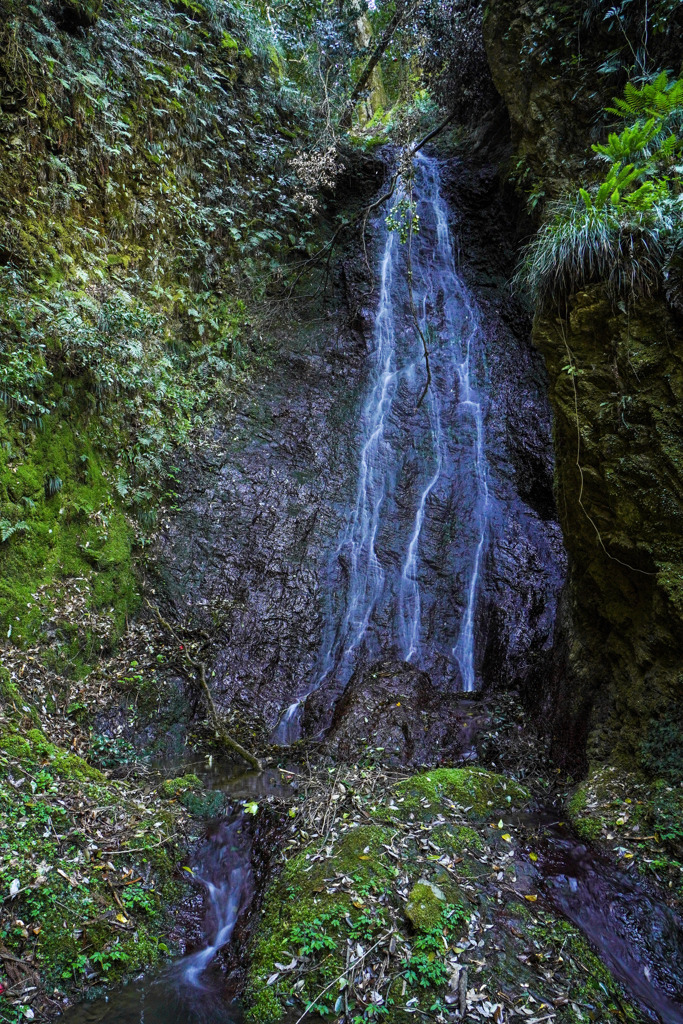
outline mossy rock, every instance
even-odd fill
[[[431,830],[430,837],[440,848],[460,856],[464,851],[479,851],[483,849],[485,844],[482,838],[474,829],[464,826],[449,824],[435,827]]]
[[[227,799],[225,793],[217,790],[211,790],[198,793],[188,789],[180,797],[180,802],[192,815],[202,818],[214,818],[220,816],[225,810]]]
[[[429,932],[438,927],[442,920],[442,915],[447,903],[446,895],[438,886],[426,879],[421,879],[412,887],[405,910],[406,916],[417,931]]]
[[[255,1024],[272,1024],[282,1018],[290,995],[286,974],[269,987],[268,978],[277,971],[276,962],[287,962],[298,950],[296,937],[315,931],[322,937],[323,947],[316,955],[317,962],[307,975],[305,989],[297,995],[301,999],[311,999],[327,984],[343,972],[348,920],[356,920],[360,911],[345,892],[327,892],[327,879],[343,875],[352,877],[359,886],[385,884],[395,873],[382,848],[391,842],[392,832],[374,825],[363,825],[340,837],[329,859],[312,863],[306,850],[290,860],[265,894],[261,920],[252,939],[250,963],[245,994],[247,1020]]]
[[[470,768],[460,769],[441,768],[412,777],[398,784],[395,789],[397,803],[389,809],[398,816],[405,819],[411,815],[427,822],[454,804],[474,820],[486,818],[514,807],[518,809],[527,805],[531,798],[528,790],[513,780],[492,772]]]
[[[161,796],[167,799],[173,799],[190,790],[198,790],[202,788],[202,782],[196,774],[189,773],[184,776],[165,780],[159,787],[158,791]]]
[[[102,772],[88,764],[85,760],[77,755],[67,752],[51,743],[39,729],[30,729],[25,736],[12,731],[0,736],[0,749],[9,756],[33,765],[46,764],[63,778],[79,781],[106,782],[106,778]]]

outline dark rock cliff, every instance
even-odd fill
[[[555,424],[556,498],[570,564],[562,624],[568,648],[568,670],[556,677],[552,711],[558,756],[585,750],[591,759],[637,756],[655,721],[677,721],[683,701],[683,484],[681,324],[662,296],[618,308],[598,286],[573,296],[567,311],[549,311],[536,317],[532,336],[547,365]],[[523,169],[516,182],[546,199],[581,184],[590,174],[586,156],[600,131],[602,108],[623,86],[625,72],[599,76],[595,71],[610,51],[610,34],[604,24],[588,25],[571,5],[529,5],[510,0],[492,0],[483,30],[492,77],[509,113],[512,154],[505,167]],[[679,11],[673,11],[668,27],[651,38],[652,66],[681,67]],[[575,25],[573,42],[566,28]]]
[[[574,296],[566,324],[551,315],[537,318],[533,338],[545,357],[551,383],[550,394],[555,414],[556,473],[558,504],[571,566],[569,590],[569,680],[563,703],[568,736],[579,742],[590,729],[588,754],[601,758],[612,752],[630,754],[646,737],[651,719],[676,717],[683,695],[683,368],[681,325],[661,301],[642,303],[634,314],[614,309],[598,286]]]
[[[273,727],[281,710],[310,686],[321,645],[334,572],[329,565],[353,502],[358,471],[360,410],[367,379],[376,296],[362,254],[349,251],[338,264],[336,301],[316,324],[293,321],[278,328],[271,338],[272,363],[245,391],[233,416],[221,419],[179,475],[178,511],[167,524],[158,549],[162,585],[179,620],[197,618],[214,624],[215,656],[213,686],[223,706],[247,703],[268,727]],[[540,705],[556,671],[555,606],[564,575],[564,554],[554,506],[550,410],[542,361],[529,344],[529,323],[510,298],[507,286],[510,252],[494,167],[453,162],[444,171],[444,183],[454,214],[452,227],[462,270],[476,298],[486,332],[491,388],[486,427],[489,460],[498,485],[498,514],[478,600],[476,645],[479,673],[486,688],[518,687]],[[314,736],[329,726],[340,686],[332,678],[312,700],[303,725]],[[441,548],[428,550],[429,586],[454,587]],[[389,635],[381,637],[379,656],[395,667],[396,656]],[[423,684],[448,690],[453,684],[437,675]],[[377,737],[382,729],[381,717],[372,723]],[[422,751],[425,737],[413,740]]]

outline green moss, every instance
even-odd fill
[[[6,754],[30,765],[46,764],[65,780],[104,782],[106,777],[97,769],[88,764],[85,760],[77,755],[69,753],[49,742],[39,729],[30,729],[25,736],[12,732],[0,736],[0,749]]]
[[[603,823],[599,818],[581,817],[572,819],[573,827],[579,837],[589,842],[593,842],[601,837],[603,830]]]
[[[158,840],[172,836],[177,831],[177,816],[148,800],[149,815],[140,815],[142,794],[124,783],[111,781],[79,757],[56,746],[37,728],[24,733],[6,731],[0,738],[0,886],[5,892],[16,878],[21,888],[12,904],[0,916],[3,942],[13,956],[23,959],[29,954],[42,986],[51,991],[56,986],[73,994],[91,985],[94,976],[101,982],[113,982],[156,962],[165,951],[156,934],[167,927],[166,910],[178,897],[178,885],[173,879],[174,859]],[[118,900],[113,885],[120,873],[109,861],[133,867],[140,881],[121,890]],[[29,777],[33,785],[17,789],[10,780]],[[104,841],[100,829],[104,825],[109,835]],[[122,932],[117,923],[125,924],[131,931]],[[134,848],[126,854],[126,843]]]
[[[466,850],[478,851],[483,849],[485,844],[479,835],[473,828],[449,824],[433,828],[430,833],[430,837],[440,848],[459,854]]]
[[[180,777],[165,780],[160,786],[158,791],[161,796],[168,799],[175,798],[189,790],[202,788],[202,783],[198,776],[190,773]]]
[[[227,799],[224,793],[219,790],[205,790],[201,779],[196,775],[181,775],[180,778],[168,778],[159,787],[159,794],[168,800],[177,799],[190,813],[202,818],[214,818],[225,810]]]
[[[609,1014],[609,1019],[624,1019],[630,1022],[643,1020],[640,1012],[628,1004],[623,991],[577,927],[565,919],[553,917],[544,912],[532,913],[521,907],[520,914],[523,929],[542,954],[552,953],[551,960],[561,955],[566,964],[571,982],[572,1003],[601,1007],[603,1014]],[[576,1017],[570,1008],[566,1008],[561,1019],[568,1023],[581,1021],[582,1017]]]
[[[400,817],[406,817],[410,814],[419,814],[422,820],[428,820],[440,813],[449,804],[456,804],[474,819],[481,819],[514,807],[520,808],[530,802],[530,793],[515,781],[497,774],[477,769],[456,769],[440,768],[403,781],[396,787],[397,803],[397,812]]]
[[[415,929],[419,931],[428,932],[432,931],[439,926],[447,900],[443,891],[431,882],[423,879],[414,885],[409,895],[405,910],[406,915]]]
[[[283,962],[296,949],[302,935],[320,934],[323,945],[317,956],[317,967],[306,976],[306,987],[301,998],[312,997],[343,970],[344,964],[341,953],[348,930],[347,917],[355,920],[360,912],[347,893],[327,893],[325,880],[332,875],[345,875],[354,879],[357,885],[382,885],[395,871],[382,857],[382,846],[391,842],[391,831],[368,824],[353,829],[336,843],[330,861],[310,863],[305,851],[286,864],[280,877],[271,886],[264,899],[262,918],[252,941],[250,966],[246,992],[247,1018],[255,1024],[267,1024],[280,1019],[290,993],[285,976],[272,986],[267,986],[267,979],[276,971],[275,962]]]
[[[11,451],[0,451],[0,517],[10,522],[24,521],[28,528],[0,545],[0,626],[18,644],[42,638],[48,625],[59,628],[57,639],[69,660],[88,662],[124,629],[126,618],[138,604],[137,585],[131,563],[133,533],[131,525],[112,499],[111,486],[105,474],[110,469],[96,452],[87,431],[49,417],[40,433],[23,436],[7,422],[6,414],[0,410],[0,439],[4,438]],[[60,480],[60,490],[48,497],[45,480]]]
[[[652,818],[656,832],[672,851],[679,857],[683,857],[683,790],[673,787],[662,780],[654,786],[652,812]]]
[[[226,794],[218,790],[212,790],[199,793],[187,790],[180,797],[180,801],[191,814],[203,818],[212,818],[217,817],[224,813],[227,802]]]

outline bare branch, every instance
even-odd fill
[[[172,626],[162,615],[157,605],[147,600],[147,604],[154,613],[160,623],[176,642],[186,665],[193,669],[195,681],[198,675],[200,687],[203,691],[216,737],[226,746],[257,770],[261,770],[262,765],[258,759],[231,736],[222,723],[206,678],[206,667],[204,662],[199,662],[192,658],[187,649],[187,645],[181,643],[180,639]]]

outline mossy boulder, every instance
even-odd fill
[[[159,787],[158,791],[161,796],[167,799],[174,799],[186,792],[190,790],[199,790],[203,787],[201,781],[196,774],[189,773],[180,777],[165,780]]]
[[[404,819],[412,815],[424,820],[430,820],[454,805],[474,820],[482,819],[507,810],[526,806],[531,798],[528,790],[510,778],[480,769],[468,768],[461,769],[439,768],[410,778],[398,784],[395,789],[396,796],[395,803],[389,807],[391,812]]]
[[[406,916],[417,931],[429,932],[438,927],[448,900],[440,887],[426,879],[421,879],[412,887],[405,910]]]
[[[347,891],[335,891],[329,880],[337,877],[353,877],[356,887],[381,889],[394,876],[395,870],[382,847],[391,843],[392,832],[370,824],[355,828],[338,839],[328,860],[310,861],[313,850],[300,853],[287,863],[265,895],[260,921],[251,943],[251,959],[246,989],[247,1019],[255,1024],[269,1024],[282,1018],[286,1002],[291,998],[292,981],[285,974],[268,986],[268,980],[278,973],[277,963],[288,963],[294,954],[315,957],[311,970],[306,976],[304,989],[297,994],[299,998],[312,998],[330,981],[342,973],[349,922],[359,918],[360,908]]]
[[[105,782],[106,778],[102,772],[88,764],[84,759],[51,743],[39,729],[30,729],[25,735],[15,732],[8,732],[0,736],[0,750],[9,756],[31,765],[46,765],[65,780]]]

